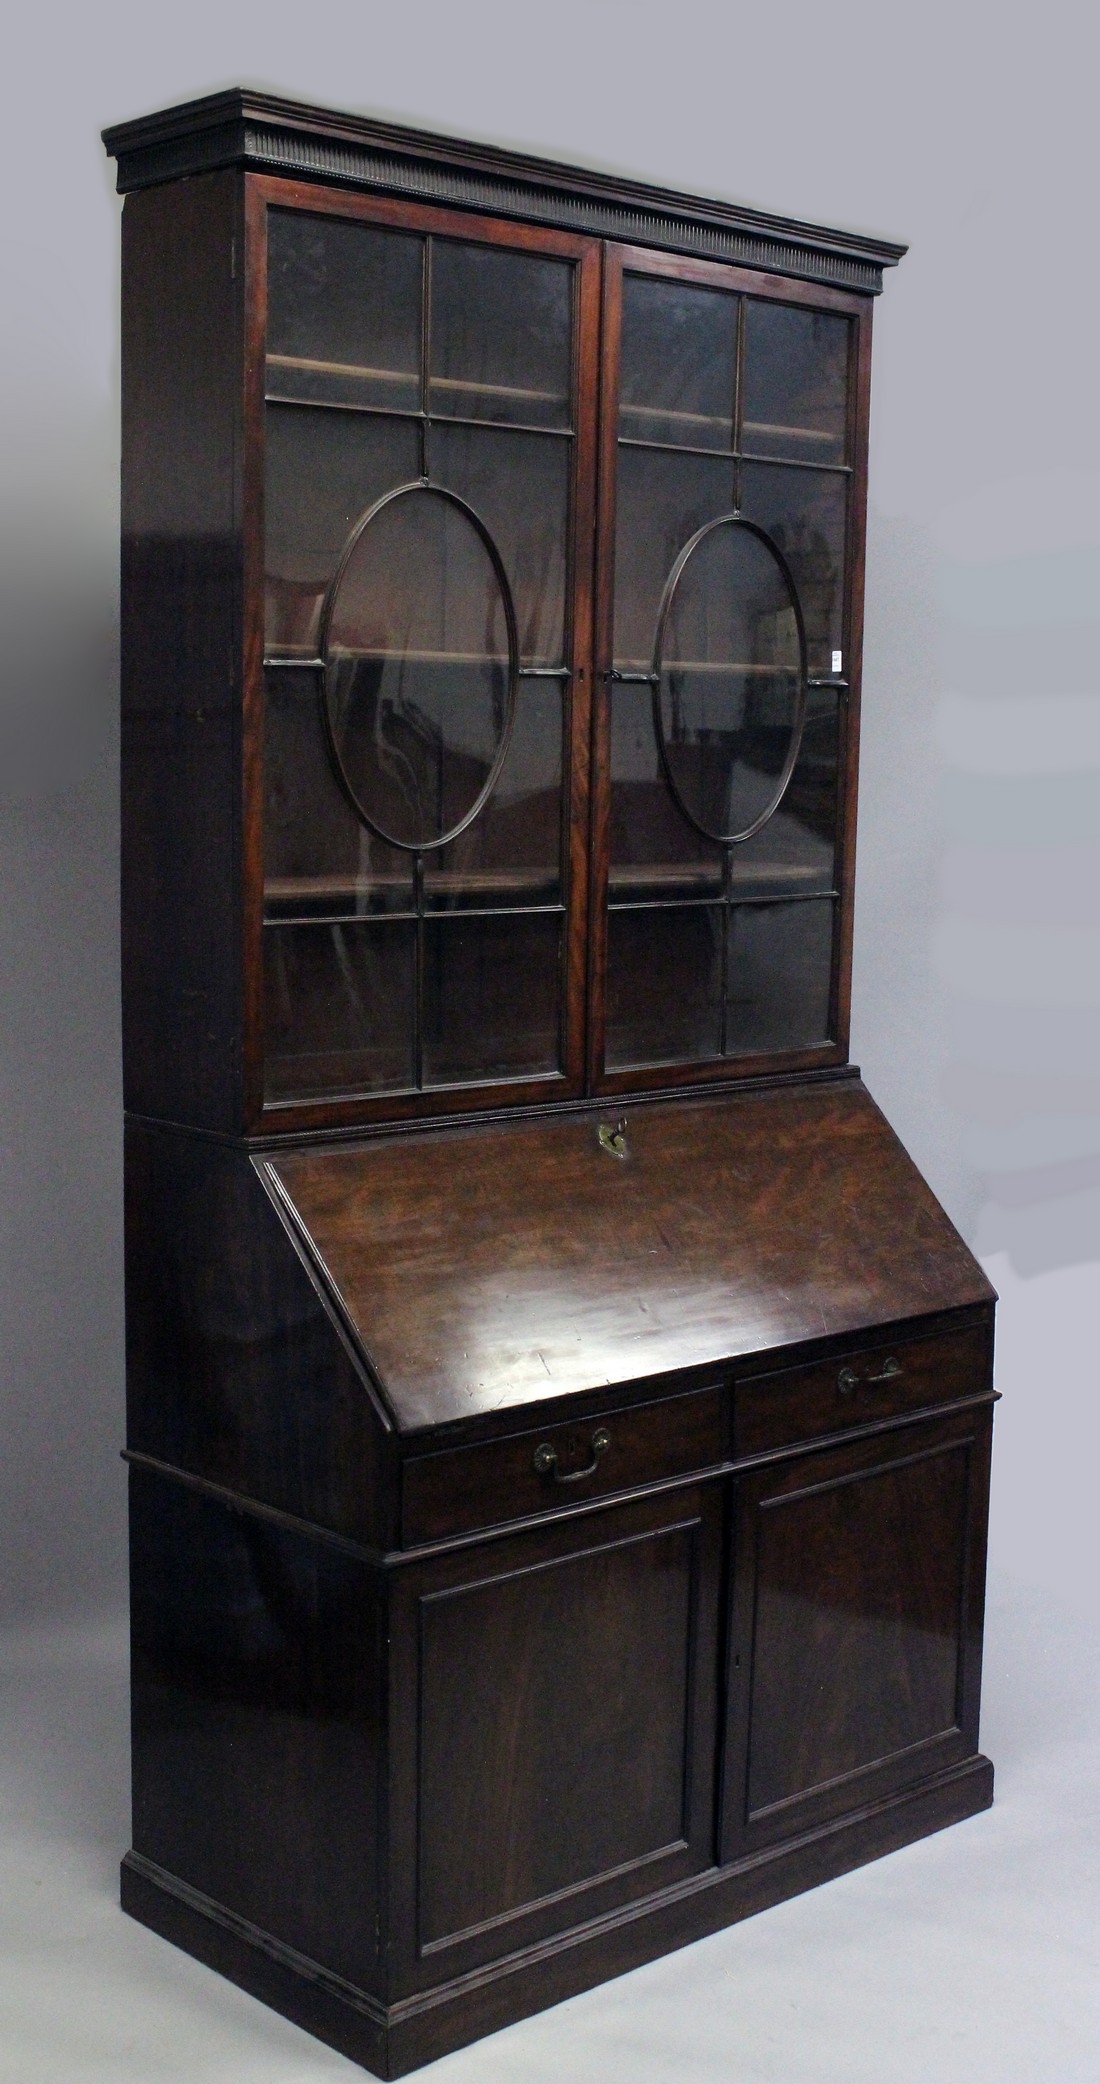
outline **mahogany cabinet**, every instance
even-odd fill
[[[108,132],[126,199],[123,223],[123,937],[127,1208],[128,1444],[132,1489],[134,1847],[122,1866],[124,1907],[381,2075],[391,2075],[988,1804],[993,1771],[977,1749],[994,1295],[847,1061],[871,305],[900,247],[235,90]]]

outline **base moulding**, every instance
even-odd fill
[[[122,1862],[121,1899],[123,1910],[382,2079],[396,2078],[485,2035],[989,1807],[993,1797],[993,1766],[981,1754],[901,1793],[728,1867],[717,1868],[435,1988],[387,2007],[135,1851]]]

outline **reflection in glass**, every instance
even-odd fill
[[[610,769],[611,781],[611,855],[609,901],[658,900],[722,892],[723,849],[704,839],[686,819],[667,786],[654,728],[651,688],[620,684],[612,688]]]
[[[848,479],[842,476],[747,462],[741,472],[741,503],[744,514],[761,525],[776,542],[791,569],[804,619],[810,674],[829,674],[834,650],[843,651],[845,528]]]
[[[265,808],[264,912],[267,919],[350,916],[412,908],[413,876],[410,856],[384,845],[355,815],[337,781],[325,736],[321,679],[317,672],[278,668],[266,676],[264,736]]]
[[[831,689],[810,690],[798,759],[779,807],[757,834],[731,852],[731,888],[735,896],[781,895],[785,892],[827,891],[833,888],[838,804],[838,696]]]
[[[846,452],[849,322],[848,318],[751,298],[745,300],[744,394],[741,444],[746,454],[784,457],[815,464],[843,463]]]
[[[564,655],[564,608],[571,445],[568,441],[493,429],[434,426],[429,435],[429,472],[433,480],[459,493],[484,522],[497,547],[509,579],[517,616],[521,659],[526,663],[560,663]]]
[[[563,703],[561,686],[550,681],[520,680],[514,728],[500,776],[483,810],[459,837],[424,860],[424,902],[429,908],[442,910],[495,905],[537,905],[558,903],[561,895]]]
[[[435,918],[424,922],[424,1082],[426,1086],[557,1072],[560,1068],[560,987],[561,915]]]
[[[423,240],[341,219],[275,209],[269,212],[267,382],[269,397],[376,406],[393,411],[416,411],[420,403],[420,341]]]
[[[737,297],[697,286],[627,273],[623,280],[622,341],[619,432],[622,437],[694,447],[732,450],[736,361]]]
[[[322,601],[350,532],[365,512],[385,491],[419,476],[418,432],[414,422],[349,412],[268,405],[266,412],[266,645],[269,653],[316,655]]]
[[[573,264],[556,259],[436,239],[432,243],[431,354],[430,408],[431,413],[537,426],[566,427],[570,420],[572,301]]]
[[[509,630],[504,595],[488,550],[469,516],[449,498],[417,486],[382,505],[356,541],[333,598],[326,636],[326,695],[333,748],[350,791],[366,816],[384,836],[408,847],[432,846],[470,814],[485,787],[507,732],[510,682]]]
[[[726,914],[720,906],[680,905],[609,912],[606,999],[606,1061],[609,1069],[677,1061],[700,1061],[719,1056],[721,1049],[722,938]]]
[[[413,1019],[415,995],[415,925],[394,921],[377,924],[357,923],[265,928],[264,963],[267,1098],[279,1100],[350,1091],[396,1090],[413,1083]]]
[[[626,448],[619,451],[615,575],[615,659],[622,668],[649,670],[652,662],[657,617],[664,586],[678,553],[700,526],[729,512],[734,505],[734,476],[732,463],[665,452]]]
[[[731,1055],[770,1050],[807,1048],[824,1044],[829,1038],[829,1004],[834,907],[831,898],[796,903],[734,906],[730,912],[726,1051]]]
[[[662,632],[658,708],[666,762],[674,790],[686,811],[713,839],[734,839],[765,817],[779,790],[801,716],[801,643],[795,606],[787,577],[769,546],[750,528],[729,520],[707,532],[688,555],[668,600]]]

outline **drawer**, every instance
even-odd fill
[[[734,1439],[737,1458],[781,1448],[871,1422],[900,1416],[990,1391],[991,1328],[980,1325],[962,1331],[865,1347],[818,1364],[739,1381],[734,1389]]]
[[[694,1473],[724,1460],[726,1452],[722,1389],[713,1387],[631,1408],[612,1410],[483,1443],[410,1458],[404,1468],[402,1525],[405,1544],[414,1545],[552,1511],[628,1489]]]

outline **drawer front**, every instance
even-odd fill
[[[734,1389],[734,1452],[738,1458],[774,1450],[869,1423],[947,1404],[990,1390],[991,1328],[980,1325],[962,1331],[868,1347],[804,1368],[792,1369],[739,1382]]]
[[[403,1490],[403,1539],[410,1546],[552,1511],[661,1480],[690,1475],[722,1461],[726,1455],[722,1389],[713,1387],[633,1408],[608,1411],[494,1441],[412,1458],[405,1464]]]

